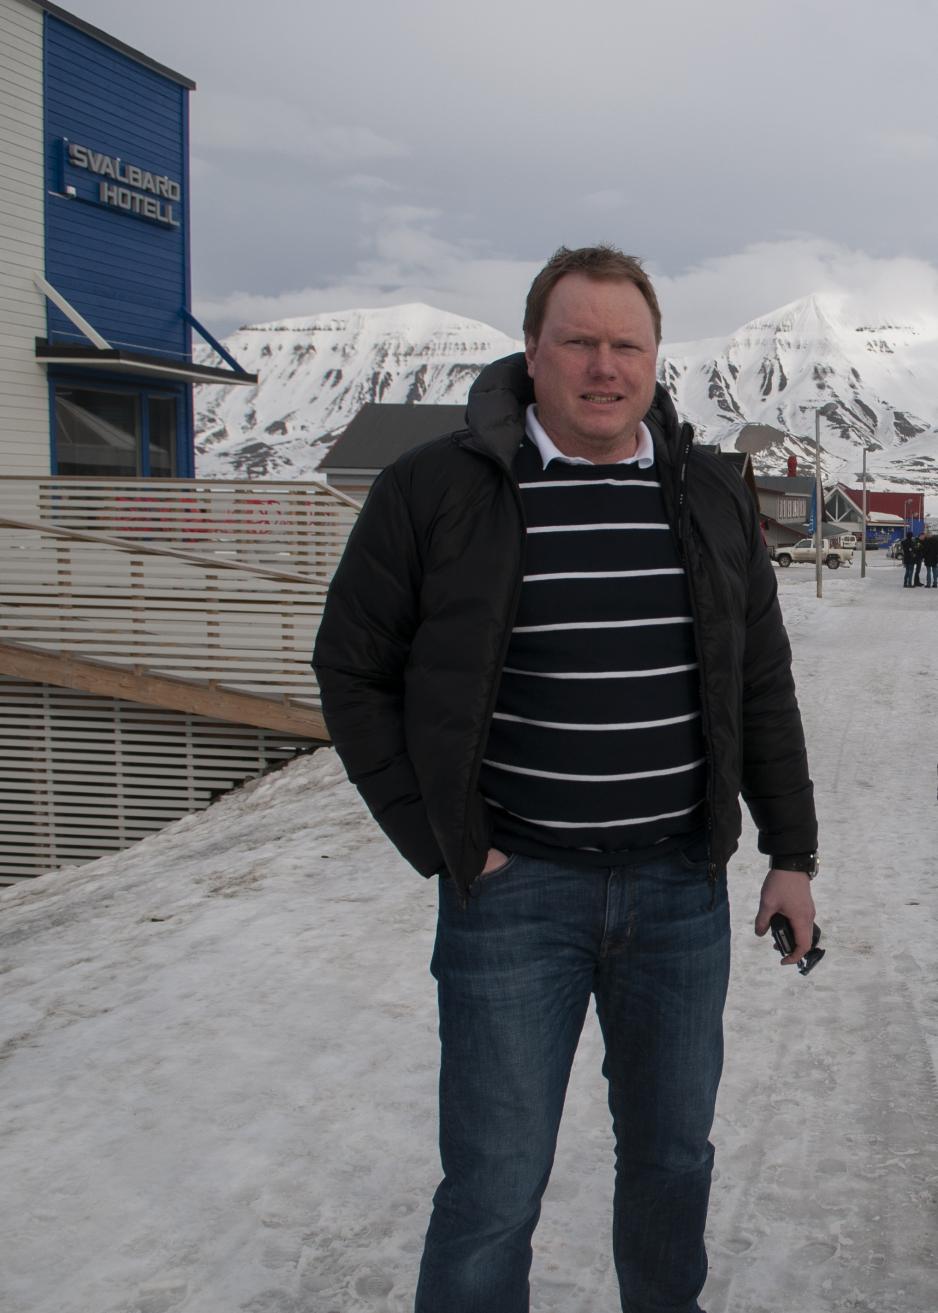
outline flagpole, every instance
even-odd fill
[[[823,538],[822,531],[823,511],[820,451],[819,407],[815,409],[815,434],[816,442],[815,465],[815,544],[816,566],[816,596],[821,599],[823,594],[822,573],[822,560]]]

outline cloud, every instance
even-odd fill
[[[938,138],[931,134],[917,131],[900,131],[881,131],[873,134],[872,142],[880,158],[896,159],[908,163],[923,163],[935,160],[938,156]]]
[[[193,118],[193,145],[200,152],[211,150],[236,150],[268,155],[282,155],[327,166],[347,168],[357,162],[399,158],[409,153],[403,143],[385,136],[364,125],[328,122],[301,103],[273,97],[245,96],[207,92],[200,96]]]
[[[392,206],[370,211],[371,228],[365,255],[349,270],[331,280],[269,294],[238,291],[222,297],[196,297],[197,315],[215,331],[224,333],[241,324],[350,308],[369,308],[419,301],[487,323],[513,336],[519,336],[525,295],[540,262],[511,259],[478,247],[478,243],[463,243],[442,238],[432,231],[436,212],[413,206]]]
[[[770,242],[753,243],[736,253],[708,258],[672,276],[650,268],[662,306],[665,339],[670,343],[728,334],[748,321],[789,302],[817,292],[839,295],[845,314],[872,313],[932,319],[938,314],[938,267],[923,259],[901,256],[877,256],[822,238],[806,235]]]
[[[618,188],[611,188],[585,194],[581,200],[582,205],[588,209],[605,212],[617,210],[629,207],[632,203],[632,199],[626,192]]]
[[[367,195],[400,190],[400,185],[380,176],[364,173],[355,173],[334,179],[331,185],[337,189]]]
[[[363,205],[365,233],[363,254],[335,276],[271,294],[239,291],[220,297],[197,297],[197,314],[216,331],[225,333],[240,324],[342,309],[375,307],[420,301],[490,324],[517,338],[528,286],[543,261],[513,258],[478,243],[440,236],[441,215],[433,209],[412,205],[378,205],[370,198]],[[938,268],[924,259],[878,256],[809,234],[751,244],[734,253],[710,257],[672,274],[649,266],[662,306],[666,343],[673,344],[729,334],[748,321],[813,292],[837,296],[846,315],[917,319],[938,326]]]
[[[409,204],[400,204],[383,207],[374,213],[374,220],[381,225],[390,225],[392,229],[405,230],[411,225],[427,225],[441,217],[441,211],[437,209]]]

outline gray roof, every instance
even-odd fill
[[[791,535],[794,542],[814,537],[814,531],[808,528],[806,523],[800,523],[784,520],[779,520],[769,515],[763,514],[762,518],[769,525],[773,525]],[[823,521],[821,527],[822,541],[827,541],[851,531],[848,526],[828,521]]]
[[[320,470],[381,470],[408,451],[419,445],[464,426],[465,406],[459,405],[412,403],[365,403],[319,465]]]
[[[799,495],[810,494],[815,485],[815,478],[805,476],[765,476],[756,474],[756,481],[757,488],[764,490]]]

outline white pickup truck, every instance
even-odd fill
[[[814,538],[805,538],[792,545],[776,546],[772,553],[773,558],[780,567],[786,568],[793,563],[809,563],[814,564],[816,559]],[[824,542],[822,560],[829,569],[837,569],[844,565],[848,566],[852,564],[855,546],[844,538]]]

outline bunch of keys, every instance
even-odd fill
[[[787,917],[780,913],[775,913],[770,920],[770,927],[775,947],[783,957],[788,955],[794,950],[795,938],[791,923]],[[807,975],[823,958],[826,950],[818,947],[821,934],[819,927],[814,923],[812,937],[812,946],[805,955],[796,965],[800,975]]]

